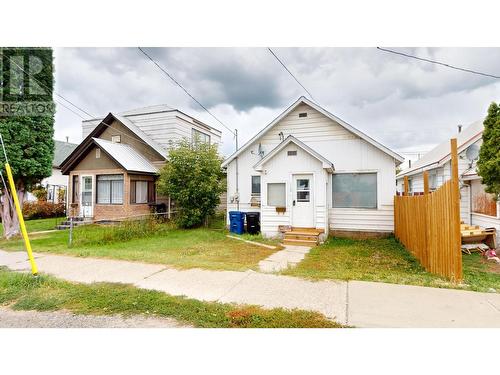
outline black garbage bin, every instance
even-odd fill
[[[260,213],[258,212],[247,212],[246,215],[246,229],[249,234],[258,234],[260,231]]]

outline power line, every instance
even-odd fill
[[[200,102],[192,95],[189,92],[186,88],[185,88],[170,74],[161,66],[148,54],[140,47],[137,47],[140,51],[160,69],[163,73],[167,75],[167,77],[183,90],[188,96],[192,99],[210,115],[225,128],[229,131],[234,135],[236,136],[236,132],[232,130],[227,126],[212,113]]]
[[[286,66],[278,56],[273,52],[271,48],[268,47],[269,52],[270,52],[283,67],[293,78],[307,93],[311,98],[311,99],[315,100],[313,96],[307,89],[296,77]]]
[[[500,79],[500,76],[495,75],[481,72],[452,65],[438,61],[424,58],[392,50],[384,48],[378,47],[376,49],[386,52],[422,61],[439,65],[453,69],[465,72],[474,74],[488,77],[498,79]]]
[[[61,102],[57,100],[55,100],[57,103],[66,109],[82,119],[85,120],[85,117],[84,117]]]

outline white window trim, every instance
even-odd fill
[[[269,207],[282,207],[282,206],[278,206],[270,205],[268,203],[268,184],[284,184],[285,186],[285,206],[283,206],[283,207],[288,207],[289,191],[289,185],[287,181],[269,181],[267,182],[266,183],[266,193],[265,191],[266,198],[265,196],[266,206]]]

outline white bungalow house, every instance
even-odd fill
[[[396,189],[395,182],[396,168],[405,159],[305,97],[301,97],[224,162],[222,166],[227,169],[227,211],[261,212],[261,233],[266,236],[275,236],[292,227],[315,228],[326,235],[330,232],[350,235],[354,232],[368,232],[378,234],[393,232],[393,199]]]
[[[461,219],[465,224],[476,225],[487,228],[493,227],[497,229],[497,237],[500,233],[500,203],[494,200],[491,194],[486,193],[476,170],[476,164],[480,147],[482,143],[482,135],[484,127],[482,119],[473,123],[457,133],[449,138],[457,138],[459,162],[458,164],[460,185],[460,201]],[[413,163],[411,167],[397,174],[397,185],[398,191],[402,192],[404,176],[408,176],[410,193],[416,193],[423,192],[423,171],[429,171],[429,186],[431,191],[436,189],[451,178],[450,140],[447,140],[434,148],[417,161]]]

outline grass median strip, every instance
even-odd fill
[[[215,328],[338,328],[343,327],[318,313],[298,310],[272,309],[268,310],[254,306],[226,304],[199,301],[182,297],[168,295],[162,292],[142,290],[129,285],[105,283],[97,283],[88,285],[67,282],[45,275],[35,278],[28,274],[15,272],[0,268],[0,305],[7,305],[16,310],[54,311],[64,309],[74,313],[103,315],[120,314],[126,316],[140,314],[161,317],[168,317],[200,327]]]

